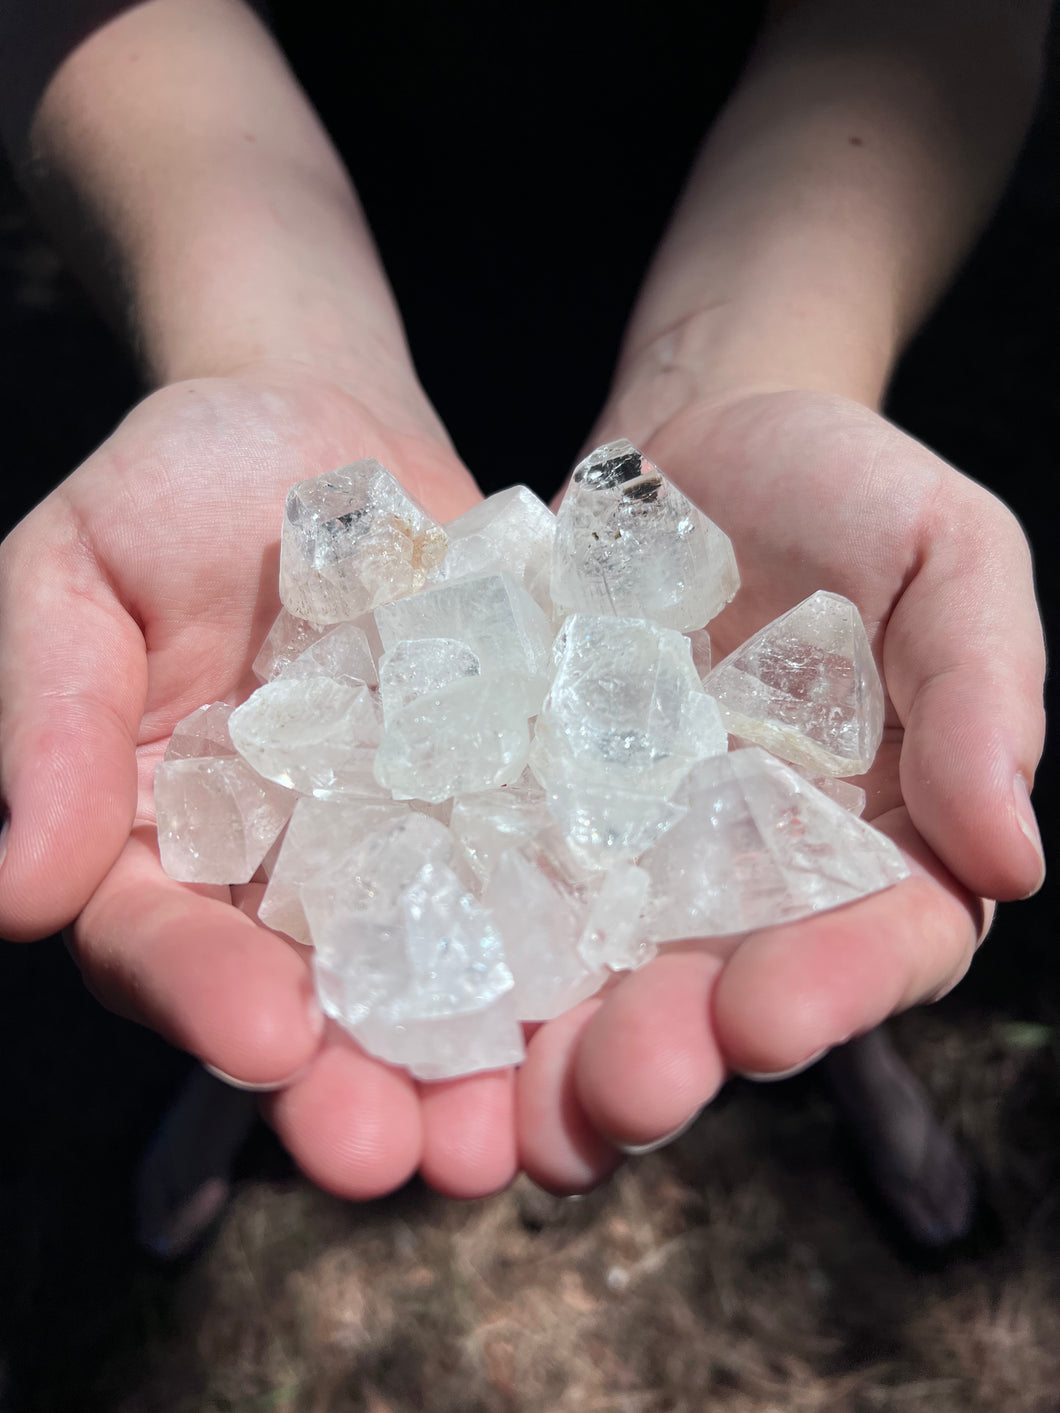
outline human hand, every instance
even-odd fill
[[[262,367],[238,375],[165,386],[133,410],[109,440],[13,532],[0,551],[0,771],[11,822],[6,859],[0,869],[0,935],[21,939],[43,936],[73,921],[71,947],[90,989],[113,1010],[148,1025],[238,1081],[270,1088],[300,1076],[271,1106],[281,1136],[312,1177],[347,1195],[373,1195],[401,1183],[420,1163],[444,1188],[462,1190],[430,1135],[438,1129],[460,1147],[461,1123],[491,1134],[476,1182],[489,1188],[508,1179],[514,1163],[509,1074],[449,1092],[439,1085],[423,1100],[406,1076],[368,1059],[340,1033],[324,1030],[303,951],[253,922],[229,902],[229,889],[176,884],[161,872],[154,830],[153,774],[175,723],[203,702],[244,697],[255,685],[249,666],[278,607],[276,554],[284,494],[291,483],[370,453],[390,465],[418,499],[442,521],[466,510],[479,495],[422,399],[392,396],[385,416],[377,416],[334,384],[292,368]],[[495,1143],[490,1105],[502,1111]]]
[[[999,501],[864,406],[823,392],[764,391],[695,400],[653,430],[645,401],[631,396],[607,413],[593,441],[627,434],[732,537],[744,586],[711,628],[715,662],[769,621],[820,587],[846,595],[859,605],[885,682],[889,704],[883,746],[863,784],[869,794],[866,816],[902,846],[914,875],[898,886],[817,918],[748,935],[684,943],[533,1037],[520,1079],[523,1159],[532,1176],[562,1191],[589,1185],[615,1161],[615,1144],[643,1145],[674,1131],[711,1098],[729,1071],[780,1074],[913,1004],[940,996],[962,976],[990,918],[988,899],[1021,898],[1039,886],[1044,868],[1026,791],[1042,748],[1044,656],[1027,544],[1017,521]]]

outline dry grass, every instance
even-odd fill
[[[123,1413],[550,1413],[1053,1413],[1060,1405],[1060,1070],[1047,1033],[993,1022],[979,1028],[918,1014],[898,1028],[903,1047],[982,1159],[994,1233],[946,1263],[912,1263],[892,1244],[860,1197],[833,1113],[810,1082],[769,1091],[735,1087],[673,1150],[631,1164],[600,1192],[577,1202],[549,1198],[524,1181],[490,1201],[458,1206],[417,1188],[365,1208],[346,1207],[304,1186],[252,1184],[236,1200],[211,1247],[183,1279],[172,1326],[153,1346],[151,1371],[110,1406]]]

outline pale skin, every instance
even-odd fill
[[[677,1130],[734,1071],[780,1072],[957,982],[987,926],[991,900],[1022,898],[1039,887],[1045,869],[1027,793],[1042,746],[1043,650],[1026,539],[1005,506],[878,415],[890,369],[995,199],[1030,115],[1045,17],[1043,6],[810,4],[780,7],[741,86],[704,150],[634,312],[610,400],[588,441],[629,435],[725,528],[736,544],[744,589],[713,628],[718,655],[818,587],[846,593],[862,608],[890,697],[886,742],[866,783],[872,818],[907,850],[914,876],[894,889],[815,920],[734,939],[694,939],[533,1034],[522,1069],[424,1086],[373,1060],[322,1020],[302,952],[246,916],[247,896],[177,884],[161,873],[153,837],[152,773],[175,723],[198,704],[250,691],[249,663],[275,611],[276,531],[289,484],[371,453],[443,521],[470,507],[479,494],[415,377],[394,303],[344,171],[265,31],[238,0],[153,0],[118,12],[41,75],[40,91],[8,96],[7,138],[17,158],[35,154],[30,188],[45,214],[87,213],[100,237],[71,252],[132,330],[156,389],[93,455],[12,533],[0,552],[0,782],[11,820],[0,876],[0,933],[24,941],[68,926],[76,960],[94,994],[242,1083],[267,1089],[266,1115],[305,1172],[335,1193],[362,1199],[391,1190],[417,1169],[443,1193],[476,1197],[502,1187],[520,1167],[552,1191],[579,1192],[599,1181],[631,1147]],[[70,21],[71,6],[58,0],[4,22],[21,37]]]

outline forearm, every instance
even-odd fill
[[[69,250],[71,226],[83,232],[73,244],[72,259],[133,331],[149,375],[158,382],[231,371],[261,360],[301,361],[357,384],[412,377],[399,318],[354,193],[333,148],[266,31],[238,0],[155,0],[122,11],[73,49],[55,71],[34,108],[8,134],[37,204]]]
[[[829,389],[876,406],[896,358],[966,251],[1002,187],[1032,112],[1048,9],[1044,4],[1008,5],[996,0],[874,3],[870,0],[808,0],[776,7],[748,71],[697,160],[675,218],[651,269],[628,332],[615,394],[634,388],[656,405],[640,407],[637,418],[657,421],[692,394],[723,395],[728,389],[751,386]]]

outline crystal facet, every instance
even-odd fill
[[[526,486],[513,486],[489,497],[445,526],[449,541],[449,552],[438,572],[438,578],[446,580],[486,573],[506,572],[530,594],[546,613],[552,612],[549,589],[556,517]]]
[[[365,630],[353,623],[341,623],[314,641],[296,657],[277,675],[285,679],[324,677],[348,687],[357,688],[365,684],[374,685],[379,678]]]
[[[219,757],[178,758],[163,762],[156,768],[154,788],[161,862],[166,874],[179,881],[209,884],[248,883],[287,820],[296,801],[292,793],[260,778],[238,755]]]
[[[230,716],[229,727],[236,749],[261,776],[305,794],[331,799],[342,795],[380,796],[373,772],[374,757],[381,733],[381,715],[377,699],[367,686],[349,687],[325,677],[285,678],[263,685]]]
[[[443,528],[405,492],[397,480],[376,460],[368,458],[331,473],[298,483],[288,493],[281,539],[280,596],[290,614],[321,624],[351,620],[382,603],[418,591],[445,557],[447,541]]]
[[[619,862],[604,875],[600,888],[592,899],[578,946],[582,959],[594,969],[604,966],[616,971],[634,969],[643,965],[656,954],[656,946],[642,938],[641,915],[647,902],[651,878],[645,870],[632,863]]]
[[[279,677],[296,658],[328,631],[327,627],[318,625],[293,615],[282,607],[280,613],[272,625],[252,665],[253,672],[261,682],[267,682]]]
[[[727,536],[627,440],[605,444],[576,467],[559,509],[550,593],[557,611],[644,617],[678,631],[698,629],[708,623],[735,594],[740,583],[732,547]]]
[[[384,654],[380,663],[380,696],[385,719],[390,719],[421,697],[437,692],[463,679],[481,675],[481,664],[477,655],[465,644],[450,638],[424,638],[400,641]]]
[[[753,746],[699,764],[677,795],[688,812],[639,862],[651,877],[652,904],[645,933],[655,941],[736,933],[789,922],[848,903],[899,881],[909,873],[894,843],[814,788],[787,765]]]
[[[752,741],[813,775],[859,775],[868,769],[883,737],[884,693],[858,607],[841,595],[819,591],[762,629],[712,670],[705,682],[706,690],[717,699],[731,733]]]
[[[391,650],[404,640],[448,637],[466,645],[479,657],[481,674],[506,673],[518,674],[526,680],[527,716],[536,712],[544,692],[552,637],[549,620],[527,592],[504,572],[460,579],[378,608],[375,616],[384,650]]]
[[[237,754],[230,737],[228,723],[233,709],[227,703],[215,702],[198,708],[180,721],[174,728],[164,759],[168,761],[209,757],[219,757],[233,756]]]

